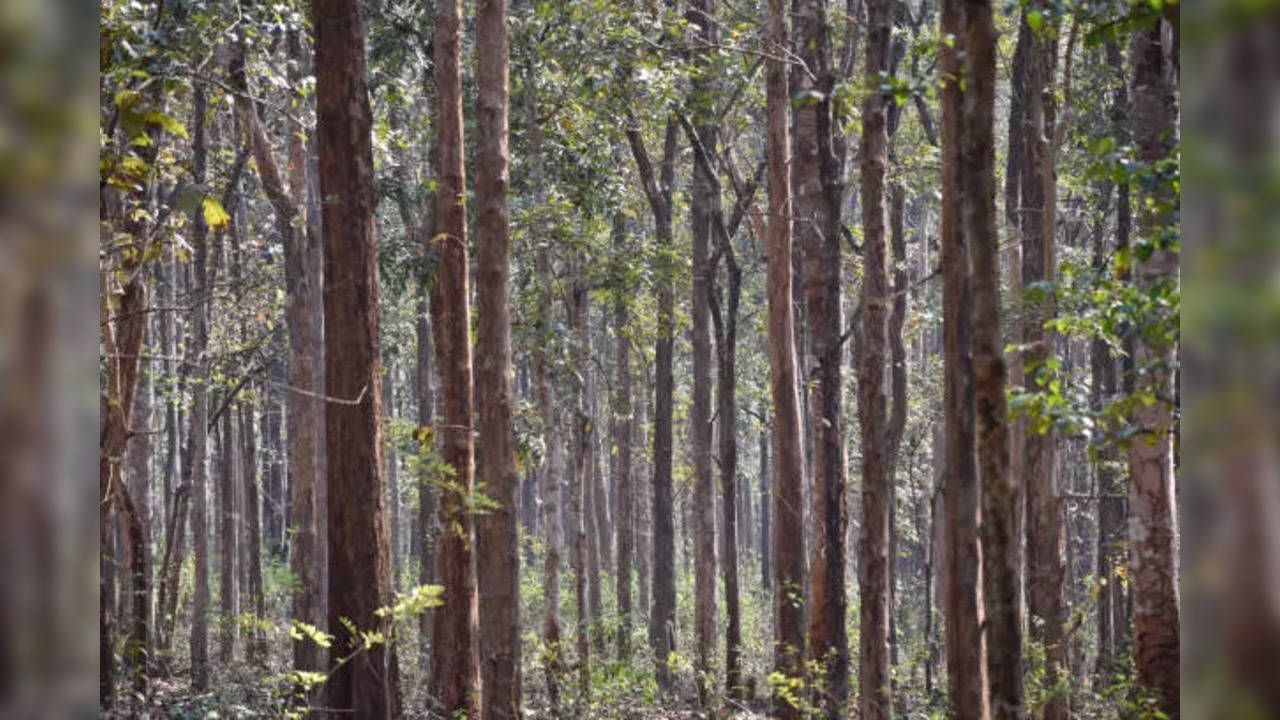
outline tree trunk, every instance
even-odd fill
[[[995,158],[993,120],[996,77],[996,33],[989,0],[976,0],[966,5],[965,51],[968,57],[963,123],[962,180],[967,191],[964,197],[963,220],[973,274],[972,295],[974,398],[979,472],[982,479],[982,575],[985,606],[987,668],[992,718],[1000,720],[1016,720],[1022,716],[1020,574],[1018,524],[1018,480],[1009,471],[1008,416],[1005,399],[1005,368],[1001,344],[999,285],[999,245],[995,199]]]
[[[511,377],[511,308],[509,282],[509,214],[507,204],[509,173],[508,132],[509,96],[509,43],[507,35],[507,1],[493,0],[477,5],[476,28],[477,87],[476,194],[477,210],[476,247],[478,332],[476,373],[480,452],[478,470],[489,497],[498,505],[480,517],[478,531],[478,579],[482,633],[480,638],[484,691],[483,717],[487,720],[518,717],[520,704],[519,560],[517,522],[519,477],[516,470]]]
[[[419,438],[419,457],[434,451],[434,438],[439,434],[434,430],[433,355],[428,305],[428,278],[419,278],[416,287],[415,317],[416,351],[416,391],[418,433],[431,429],[430,433]],[[436,524],[436,481],[425,462],[416,477],[419,502],[417,520],[417,535],[419,546],[418,585],[426,585],[435,582],[434,549],[439,530]],[[418,617],[420,670],[429,670],[429,640],[432,627],[433,612],[427,611]],[[426,239],[420,231],[417,240],[426,253]]]
[[[389,630],[387,621],[374,613],[390,601],[391,585],[381,432],[380,352],[378,330],[377,239],[375,233],[371,117],[366,81],[363,22],[359,5],[351,0],[317,0],[313,8],[316,31],[316,78],[320,195],[326,199],[323,205],[324,265],[324,323],[328,339],[325,363],[325,455],[329,479],[328,526],[328,624],[336,636],[329,654],[334,664],[356,653],[357,657],[334,668],[325,686],[329,708],[371,718],[398,717],[400,707],[395,646],[376,645],[362,649],[360,639],[343,629],[346,622],[359,631]]]
[[[257,453],[255,436],[256,418],[255,406],[251,403],[241,404],[241,432],[243,471],[244,512],[247,516],[248,538],[248,600],[252,605],[255,620],[261,622],[267,621],[262,564],[262,534],[261,511],[259,504]],[[260,665],[266,661],[267,655],[266,639],[261,625],[254,623],[248,642],[249,657],[251,662]]]
[[[136,519],[137,540],[144,550],[139,557],[132,557],[130,590],[133,623],[130,652],[125,655],[133,672],[148,674],[154,647],[151,630],[154,626],[151,590],[154,586],[152,546],[152,513],[153,497],[150,464],[153,446],[151,439],[152,412],[154,391],[154,366],[148,366],[144,376],[140,369],[130,427],[133,434],[127,441],[129,492]],[[142,347],[147,345],[146,315],[144,315],[144,337]],[[137,622],[140,618],[143,622],[140,636]],[[140,581],[134,568],[141,572]]]
[[[573,263],[577,278],[573,286],[569,309],[570,324],[574,331],[576,364],[581,374],[574,389],[573,435],[574,439],[574,465],[570,488],[570,563],[573,573],[577,625],[575,636],[579,691],[578,705],[574,710],[579,714],[587,702],[590,685],[590,636],[594,619],[588,605],[587,526],[586,490],[590,482],[590,429],[592,421],[587,410],[587,398],[591,389],[591,370],[589,366],[588,289],[582,276],[585,263],[580,259]]]
[[[1051,99],[1055,50],[1049,34],[1032,28],[1024,16],[1019,32],[1030,33],[1026,62],[1024,150],[1021,183],[1021,226],[1023,307],[1024,383],[1028,390],[1046,390],[1051,375],[1046,363],[1052,354],[1053,337],[1044,327],[1054,312],[1052,295],[1033,288],[1053,281],[1055,272],[1053,134]],[[1044,680],[1046,687],[1053,689],[1045,707],[1045,720],[1064,720],[1068,714],[1068,698],[1056,689],[1058,678],[1068,671],[1068,650],[1064,635],[1066,616],[1064,591],[1066,543],[1056,465],[1055,435],[1050,427],[1039,428],[1035,418],[1030,417],[1023,440],[1022,483],[1026,490],[1028,594],[1031,635],[1044,648],[1046,663]]]
[[[695,605],[694,622],[697,650],[694,666],[699,706],[706,709],[715,686],[713,668],[716,646],[715,491],[711,465],[712,426],[711,417],[711,374],[712,366],[709,307],[711,226],[713,209],[719,198],[707,168],[695,162],[692,172],[690,211],[692,250],[692,284],[690,304],[692,347],[692,403],[689,419],[693,473],[692,529],[695,565],[694,572]],[[693,104],[696,110],[693,121],[703,153],[714,154],[717,138],[713,96],[715,81],[704,59],[692,82]],[[699,42],[710,46],[717,42],[718,34],[715,24],[715,0],[694,0],[690,3],[692,23]]]
[[[840,286],[840,198],[842,190],[837,159],[833,151],[830,92],[834,83],[828,26],[823,3],[810,0],[798,3],[795,15],[795,45],[807,68],[792,68],[792,96],[817,93],[821,99],[800,104],[794,111],[794,156],[791,181],[795,193],[793,230],[803,254],[803,292],[808,321],[810,376],[807,403],[813,414],[813,542],[810,575],[812,613],[808,631],[811,657],[821,664],[819,702],[824,718],[843,717],[848,699],[849,653],[846,625],[847,595],[845,584],[846,539],[848,526],[847,475],[843,442],[842,320]]]
[[[966,4],[961,0],[944,0],[941,11],[941,32],[956,39],[941,49],[942,77],[952,79],[942,88],[942,166],[941,263],[943,270],[943,345],[945,372],[945,417],[944,512],[945,561],[939,581],[943,589],[947,672],[952,711],[959,720],[979,720],[987,717],[986,681],[983,664],[982,603],[978,540],[979,498],[975,460],[974,373],[971,352],[971,282],[969,270],[969,244],[963,224],[964,192],[967,180],[962,163],[962,144],[966,138],[964,111],[966,89],[965,70]]]
[[[759,472],[760,520],[760,551],[761,587],[768,591],[772,584],[771,556],[772,535],[771,526],[772,491],[770,480],[769,428],[762,426],[760,430],[758,452],[760,464]]]
[[[861,198],[863,221],[864,275],[861,300],[862,324],[858,355],[858,412],[862,441],[863,522],[860,548],[861,594],[860,617],[860,660],[861,716],[866,720],[887,720],[892,713],[888,659],[888,574],[889,510],[894,493],[890,471],[884,374],[889,293],[885,228],[886,212],[884,187],[887,167],[886,97],[874,90],[864,100],[861,148]],[[890,21],[891,7],[888,0],[869,0],[866,55],[866,78],[870,87],[878,87],[881,75],[889,70]]]
[[[630,644],[632,605],[631,577],[634,536],[631,440],[633,429],[630,364],[630,347],[626,288],[619,286],[614,289],[614,320],[616,341],[613,410],[613,443],[616,456],[614,467],[614,490],[617,498],[616,537],[616,600],[618,615],[617,657],[620,662],[629,661],[631,648]],[[619,211],[614,214],[612,231],[616,262],[623,263],[623,255],[630,249],[626,236],[625,215]]]
[[[219,594],[221,610],[218,660],[224,667],[233,661],[238,632],[239,600],[239,586],[237,573],[238,537],[238,522],[236,518],[235,486],[238,473],[236,468],[234,448],[235,444],[232,418],[234,405],[227,396],[222,401],[223,412],[220,420],[219,443],[219,482],[218,486],[220,559]]]
[[[216,268],[209,270],[207,228],[201,214],[197,214],[194,226],[193,246],[194,250],[192,296],[206,299],[195,309],[192,320],[192,357],[195,363],[191,385],[192,399],[190,418],[188,464],[184,467],[191,492],[194,569],[194,583],[190,647],[192,684],[193,691],[202,692],[209,688],[208,621],[210,601],[209,580],[208,494],[207,483],[209,466],[208,447],[208,404],[209,362],[207,351],[211,309],[207,298],[216,280]],[[197,84],[193,94],[193,182],[204,183],[206,162],[205,131],[206,98],[204,88]],[[176,607],[179,585],[175,578],[171,603]]]
[[[1174,343],[1163,333],[1144,332],[1137,338],[1134,357],[1136,390],[1153,401],[1136,403],[1132,421],[1137,432],[1129,442],[1130,504],[1129,542],[1133,577],[1134,660],[1140,685],[1155,696],[1157,707],[1170,718],[1179,718],[1180,605],[1176,541],[1176,507],[1173,459]],[[1156,175],[1153,181],[1144,183],[1140,203],[1139,229],[1150,254],[1136,253],[1135,283],[1143,296],[1152,296],[1178,285],[1178,249],[1168,244],[1164,237],[1170,226],[1177,228],[1177,200],[1171,188],[1171,179],[1156,166],[1176,151],[1178,140],[1178,108],[1168,58],[1178,56],[1162,42],[1163,24],[1159,23],[1133,31],[1131,42],[1134,137],[1139,160]],[[1151,318],[1167,324],[1168,318]]]
[[[635,118],[631,116],[627,135],[655,221],[658,248],[662,251],[656,268],[657,282],[658,335],[655,346],[655,390],[653,426],[652,541],[653,598],[649,627],[650,644],[654,652],[656,674],[660,691],[666,693],[671,690],[672,680],[668,667],[668,656],[675,651],[675,609],[674,526],[672,492],[673,455],[672,436],[674,382],[672,360],[674,337],[674,268],[666,254],[673,244],[671,201],[678,124],[673,116],[667,119],[660,175],[656,176],[646,151]]]
[[[767,259],[768,329],[771,395],[773,402],[773,474],[777,481],[772,503],[775,522],[772,541],[776,563],[775,608],[777,623],[775,654],[776,670],[791,679],[801,678],[806,655],[804,587],[805,579],[805,529],[803,525],[804,459],[798,392],[792,281],[792,203],[788,172],[791,161],[787,68],[780,56],[772,55],[766,61],[768,197],[768,222],[764,246]],[[770,0],[768,35],[772,48],[789,48],[787,10],[783,0]],[[774,696],[774,713],[784,720],[798,718],[801,710],[779,691]]]
[[[437,232],[431,239],[439,255],[436,280],[431,289],[432,324],[443,398],[443,425],[440,434],[443,460],[453,471],[452,483],[439,497],[441,535],[436,544],[436,573],[446,592],[444,605],[435,611],[429,692],[447,716],[462,711],[469,717],[479,715],[481,694],[476,566],[473,551],[476,535],[467,500],[474,487],[474,450],[471,426],[473,390],[468,275],[463,124],[462,117],[461,30],[462,10],[460,0],[439,0],[434,44],[438,113]]]

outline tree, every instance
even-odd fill
[[[1044,17],[1048,6],[1039,5],[1025,10],[1019,33],[1029,33],[1026,61],[1023,142],[1020,190],[1020,222],[1022,251],[1024,383],[1028,388],[1048,386],[1051,373],[1048,363],[1054,338],[1044,327],[1054,313],[1053,295],[1042,288],[1053,281],[1055,273],[1055,222],[1054,117],[1052,99],[1053,72],[1056,55],[1056,30],[1042,19],[1033,27],[1031,17]],[[1026,490],[1028,594],[1031,636],[1043,645],[1046,659],[1045,683],[1052,693],[1045,710],[1045,720],[1063,720],[1068,714],[1067,699],[1057,688],[1059,677],[1068,670],[1068,648],[1065,636],[1065,566],[1066,536],[1063,528],[1062,501],[1057,492],[1055,439],[1051,426],[1042,427],[1032,418],[1023,437],[1022,483]]]
[[[794,202],[794,232],[803,253],[803,290],[808,319],[809,355],[817,362],[808,385],[815,434],[813,496],[814,540],[810,570],[812,605],[809,630],[810,655],[822,666],[821,703],[825,717],[841,717],[848,699],[849,653],[846,627],[847,597],[845,584],[846,538],[848,533],[847,474],[843,441],[842,320],[840,285],[840,198],[843,190],[833,140],[831,91],[835,80],[830,51],[830,33],[823,3],[807,0],[798,4],[795,16],[795,45],[806,66],[792,68],[792,95],[817,98],[799,103],[794,111],[794,157],[792,167]]]
[[[715,652],[716,625],[715,580],[715,497],[711,463],[712,426],[711,415],[711,348],[709,308],[711,227],[713,208],[719,204],[719,197],[703,164],[695,163],[692,174],[690,209],[693,278],[690,305],[692,345],[693,396],[689,422],[692,441],[693,475],[693,532],[695,567],[695,632],[698,647],[695,667],[700,707],[707,707]],[[700,51],[702,67],[693,78],[691,103],[696,110],[694,119],[699,140],[705,152],[714,153],[717,139],[713,93],[715,84],[705,51]],[[692,19],[698,40],[707,47],[718,41],[714,0],[696,0],[691,3]]]
[[[430,240],[438,255],[437,276],[431,290],[432,327],[440,374],[443,417],[439,435],[443,461],[451,470],[439,499],[441,535],[435,544],[437,580],[445,587],[444,605],[435,610],[429,692],[447,715],[462,711],[470,717],[479,715],[481,696],[478,638],[479,626],[473,519],[468,507],[474,487],[474,450],[472,436],[472,363],[469,333],[469,301],[461,83],[461,3],[457,0],[441,0],[438,6],[434,44],[437,97],[438,185],[436,195],[436,235]]]
[[[889,294],[887,264],[885,185],[888,149],[886,96],[875,89],[864,99],[861,147],[861,196],[863,219],[864,276],[861,301],[862,324],[858,355],[858,412],[862,441],[863,520],[859,570],[861,575],[860,658],[861,715],[869,720],[885,720],[892,715],[888,662],[888,562],[890,505],[893,501],[893,483],[889,474],[886,399],[884,382]],[[869,88],[879,88],[889,68],[891,3],[886,0],[869,0],[866,57],[866,77]]]
[[[794,317],[792,297],[792,202],[788,171],[791,160],[787,67],[780,55],[789,47],[787,11],[783,0],[769,0],[768,44],[774,51],[766,61],[766,92],[768,188],[768,219],[764,245],[767,263],[768,339],[770,365],[770,391],[773,404],[773,557],[775,568],[774,598],[777,627],[775,654],[775,669],[788,678],[800,678],[806,654],[804,588],[805,556],[803,513],[804,466],[796,368]],[[800,710],[790,697],[779,689],[774,694],[774,712],[785,720],[800,717]]]
[[[399,716],[400,706],[395,648],[376,643],[366,647],[358,633],[385,630],[386,622],[376,611],[390,602],[391,582],[381,434],[381,382],[377,303],[377,241],[373,219],[374,207],[371,114],[366,83],[363,21],[359,4],[350,0],[317,0],[313,7],[316,32],[316,86],[320,192],[323,199],[324,273],[324,322],[329,338],[325,355],[325,449],[329,482],[328,525],[329,625],[337,635],[330,649],[330,663],[337,664],[325,686],[328,707],[374,718]]]
[[[628,312],[625,289],[620,278],[615,277],[613,313],[616,342],[613,408],[613,441],[616,457],[614,467],[614,488],[617,498],[616,539],[617,567],[616,600],[619,618],[617,642],[617,656],[620,661],[629,661],[632,605],[631,579],[634,538],[631,436],[633,432],[630,357],[630,339],[628,335]],[[618,210],[613,217],[612,233],[615,253],[615,273],[621,272],[621,263],[628,248],[625,215]]]
[[[649,628],[650,643],[655,655],[656,673],[661,691],[666,692],[672,687],[667,658],[675,649],[675,602],[674,529],[672,499],[672,426],[674,378],[672,368],[672,353],[674,338],[674,301],[671,260],[667,255],[673,242],[671,200],[677,144],[677,120],[673,117],[667,117],[660,174],[656,176],[634,113],[629,112],[626,134],[655,222],[659,254],[657,263],[658,335],[655,345],[655,390],[653,426],[652,541],[652,603]]]
[[[507,1],[486,0],[477,6],[477,112],[476,187],[477,209],[476,247],[478,332],[476,378],[480,452],[478,471],[484,492],[497,505],[479,519],[478,587],[482,634],[480,638],[484,689],[483,717],[489,719],[516,718],[520,711],[519,559],[517,531],[518,489],[512,407],[509,266],[509,214],[506,202],[509,173],[508,134],[509,91],[509,44],[507,36]]]
[[[992,717],[1001,720],[1015,720],[1023,716],[1022,693],[1020,562],[1018,530],[1018,479],[1009,472],[1008,416],[1005,398],[1005,368],[1001,346],[999,282],[999,244],[995,200],[994,118],[996,33],[989,0],[969,0],[965,7],[965,51],[967,55],[961,158],[964,187],[963,228],[972,268],[972,318],[973,386],[979,470],[982,480],[982,586],[984,605],[985,645]]]
[[[1135,344],[1135,390],[1151,400],[1136,402],[1132,422],[1136,432],[1129,441],[1130,507],[1129,543],[1133,575],[1134,658],[1139,684],[1154,696],[1157,707],[1172,719],[1180,716],[1180,604],[1177,569],[1175,488],[1173,459],[1175,330],[1169,332],[1159,316],[1140,333]],[[1177,199],[1169,173],[1177,171],[1168,164],[1176,155],[1178,137],[1178,112],[1170,58],[1177,58],[1176,50],[1165,46],[1162,22],[1154,18],[1132,33],[1130,49],[1133,77],[1132,123],[1138,158],[1150,180],[1142,182],[1139,200],[1139,238],[1134,266],[1134,284],[1144,302],[1157,303],[1159,298],[1175,290],[1178,282]]]

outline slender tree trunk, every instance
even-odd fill
[[[859,419],[862,441],[863,520],[860,553],[861,589],[860,622],[860,660],[861,716],[866,720],[887,720],[892,714],[888,657],[888,574],[889,512],[894,490],[889,474],[888,435],[884,374],[889,293],[885,228],[886,212],[884,186],[887,168],[886,97],[874,91],[864,100],[861,164],[864,264],[864,276],[861,301],[862,323],[858,360]],[[869,0],[866,73],[868,85],[876,88],[889,67],[890,3],[886,0]]]
[[[620,662],[629,661],[631,649],[632,597],[631,583],[634,533],[631,441],[633,430],[628,313],[625,287],[616,287],[613,307],[616,342],[613,411],[614,450],[616,457],[614,468],[614,490],[617,498],[616,537],[616,598],[618,617],[617,657]],[[619,211],[613,217],[613,243],[618,262],[622,262],[624,254],[630,249],[626,234],[625,215]]]
[[[792,204],[788,173],[791,158],[787,69],[780,54],[789,47],[787,9],[782,0],[769,0],[768,40],[774,54],[766,60],[768,199],[768,226],[764,244],[767,261],[768,326],[771,395],[773,402],[773,469],[777,487],[773,495],[773,514],[776,518],[772,541],[776,563],[775,608],[777,621],[775,664],[777,671],[792,679],[801,677],[806,654],[804,589],[805,577],[805,529],[803,525],[804,457],[798,390],[792,283]],[[800,709],[779,693],[774,698],[774,713],[784,720],[800,717]]]
[[[579,714],[588,701],[590,685],[590,646],[589,637],[593,620],[588,603],[587,555],[587,510],[584,506],[590,471],[590,428],[592,421],[587,410],[587,396],[591,388],[591,374],[588,357],[590,352],[588,321],[589,310],[586,284],[580,275],[584,270],[584,263],[579,259],[573,263],[575,272],[579,275],[573,287],[569,310],[570,324],[574,331],[576,362],[582,375],[574,389],[574,412],[572,425],[574,441],[574,465],[570,488],[570,563],[573,573],[577,625],[575,635],[578,677],[578,705],[574,712]]]
[[[391,580],[381,432],[381,383],[377,298],[377,239],[375,235],[371,116],[366,82],[363,21],[359,5],[351,0],[317,0],[313,7],[316,32],[316,82],[320,193],[323,198],[324,272],[327,284],[324,296],[324,324],[329,339],[325,360],[325,407],[325,455],[329,477],[328,528],[328,622],[336,637],[330,649],[331,664],[357,654],[332,671],[325,687],[328,707],[370,718],[395,717],[401,712],[395,646],[376,645],[366,648],[344,628],[344,621],[365,632],[388,630],[388,623],[374,613],[390,602]]]
[[[441,445],[444,462],[453,469],[452,486],[440,495],[441,535],[436,544],[436,572],[446,591],[444,606],[435,611],[429,692],[447,716],[460,711],[478,717],[481,705],[481,672],[479,664],[479,616],[474,549],[476,535],[466,498],[474,489],[474,451],[471,426],[473,393],[471,345],[469,334],[469,301],[462,108],[461,37],[462,10],[460,0],[439,0],[434,44],[438,113],[437,231],[432,240],[439,254],[437,277],[431,291],[432,324],[443,398]]]
[[[692,405],[689,416],[693,473],[692,529],[695,565],[694,572],[695,601],[694,624],[697,647],[695,674],[699,707],[707,707],[715,687],[712,667],[715,661],[716,630],[715,573],[715,492],[711,464],[712,425],[711,418],[711,377],[712,367],[709,306],[712,207],[719,199],[711,177],[701,163],[695,163],[692,172],[690,211],[692,247],[692,283],[690,309],[692,344]],[[693,120],[699,141],[707,155],[715,152],[717,129],[714,123],[713,94],[715,85],[711,70],[704,64],[692,81],[693,104],[697,111]],[[711,45],[717,42],[714,0],[693,0],[691,17],[698,41]]]
[[[220,560],[219,589],[220,607],[219,662],[225,666],[234,659],[239,611],[239,588],[237,572],[238,537],[238,523],[236,517],[235,487],[237,471],[234,455],[234,431],[232,425],[233,403],[225,396],[222,401],[224,409],[220,419],[219,448],[220,456],[218,494],[220,524],[218,532],[220,544]]]
[[[428,279],[420,278],[416,286],[415,327],[417,346],[416,358],[417,420],[420,432],[429,427],[432,432],[419,441],[422,445],[418,451],[420,456],[434,450],[434,439],[438,433],[434,432],[433,353],[428,305]],[[435,581],[434,550],[438,529],[436,522],[436,484],[429,468],[424,465],[419,470],[416,478],[419,501],[417,520],[417,534],[419,545],[418,585],[427,585]],[[432,625],[433,612],[428,611],[418,617],[420,670],[429,670],[429,642]],[[425,239],[419,232],[418,240],[426,252]]]
[[[678,124],[673,116],[667,119],[660,175],[656,175],[644,146],[637,122],[632,116],[627,132],[629,144],[638,167],[655,221],[658,248],[662,251],[656,270],[657,279],[658,335],[655,346],[654,416],[653,421],[652,544],[653,597],[649,627],[650,644],[654,652],[656,674],[660,691],[666,693],[671,690],[672,680],[668,667],[669,655],[675,651],[675,610],[674,525],[672,491],[673,454],[672,437],[674,377],[672,363],[674,336],[674,308],[673,267],[667,255],[673,243],[671,203]]]
[[[143,550],[140,556],[132,558],[130,591],[134,622],[131,631],[137,644],[131,647],[126,659],[131,665],[132,672],[149,673],[154,646],[151,630],[154,626],[151,590],[154,586],[152,544],[152,512],[153,498],[150,462],[153,448],[151,427],[154,390],[154,366],[147,366],[144,375],[140,367],[130,427],[133,434],[127,444],[129,491],[136,521],[137,539]],[[143,348],[148,345],[147,328],[144,324]],[[138,635],[138,619],[142,620],[142,635]]]
[[[247,517],[248,537],[248,601],[252,606],[256,621],[267,621],[267,615],[263,580],[262,557],[262,528],[259,498],[256,428],[256,409],[253,403],[241,404],[241,432],[243,471],[244,511]],[[259,666],[265,662],[267,655],[266,639],[261,626],[255,622],[248,641],[249,659]]]
[[[1129,442],[1130,504],[1129,542],[1133,579],[1134,658],[1139,683],[1156,698],[1157,707],[1170,718],[1179,718],[1180,599],[1176,543],[1176,502],[1173,458],[1175,344],[1163,334],[1146,332],[1137,338],[1134,357],[1136,390],[1154,401],[1136,403],[1132,421],[1137,432]],[[1179,139],[1176,91],[1169,62],[1178,55],[1164,45],[1162,22],[1133,31],[1131,42],[1134,137],[1140,161],[1156,175],[1140,195],[1139,229],[1150,254],[1137,253],[1134,282],[1147,297],[1178,286],[1178,250],[1164,239],[1170,226],[1176,228],[1177,206],[1168,172],[1156,166],[1174,153]]]
[[[739,487],[737,480],[738,451],[737,446],[736,352],[738,307],[740,298],[742,273],[730,249],[727,259],[727,299],[722,311],[718,289],[712,295],[712,317],[716,319],[717,367],[717,421],[723,517],[721,537],[721,550],[723,567],[726,615],[725,651],[726,691],[729,698],[736,700],[746,699],[742,673],[742,639],[738,557],[739,553],[738,513]]]
[[[759,472],[760,518],[760,551],[761,585],[765,590],[771,589],[773,574],[771,569],[772,545],[771,516],[772,500],[772,491],[770,477],[769,428],[762,426],[760,430],[758,452],[760,464]]]
[[[549,702],[552,714],[558,716],[560,712],[559,685],[562,668],[561,628],[559,609],[560,600],[561,526],[560,440],[553,403],[551,373],[547,351],[551,333],[552,293],[551,267],[548,250],[544,246],[538,248],[534,267],[538,278],[538,295],[537,334],[533,355],[533,371],[544,435],[548,450],[539,473],[545,543],[543,582],[544,609],[543,622],[543,635]]]
[[[192,403],[190,413],[188,463],[184,468],[191,491],[194,568],[194,582],[190,647],[192,688],[199,693],[209,688],[208,620],[210,599],[209,580],[208,494],[207,483],[209,463],[208,450],[208,400],[209,362],[207,354],[210,289],[215,285],[216,273],[208,270],[207,228],[201,214],[196,215],[193,237],[193,275],[192,296],[200,299],[192,318],[192,357],[195,363],[192,380]],[[203,86],[198,85],[193,92],[193,182],[205,182],[206,157],[205,134],[206,95]],[[175,581],[171,603],[176,607],[178,585]]]

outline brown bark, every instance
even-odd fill
[[[1018,481],[1009,471],[1008,415],[1005,400],[1005,368],[1001,346],[999,284],[999,243],[995,197],[994,103],[996,79],[996,33],[989,0],[968,0],[965,12],[965,49],[967,56],[962,152],[962,176],[966,189],[962,218],[972,266],[972,342],[978,466],[982,482],[982,596],[985,606],[987,670],[992,718],[1012,720],[1022,717],[1020,574],[1017,527]]]
[[[511,373],[511,329],[509,213],[506,200],[509,180],[508,124],[509,104],[509,49],[506,0],[486,0],[477,4],[476,31],[477,65],[477,98],[476,181],[477,355],[476,372],[480,451],[477,479],[497,506],[479,518],[477,530],[479,609],[482,618],[480,644],[484,689],[483,718],[489,720],[518,717],[520,704],[519,562],[517,522],[519,477],[516,470]]]
[[[860,615],[860,663],[861,715],[868,720],[887,720],[892,713],[888,659],[888,574],[889,510],[893,495],[888,459],[888,435],[884,375],[889,294],[887,264],[885,185],[887,158],[886,96],[873,90],[864,101],[860,161],[864,264],[864,275],[861,300],[862,325],[858,354],[858,412],[862,441],[863,518],[859,560],[861,594]],[[866,76],[869,86],[877,88],[889,66],[891,4],[886,0],[870,0],[867,5],[868,25],[866,52]]]
[[[575,632],[576,660],[579,697],[575,712],[579,714],[589,699],[591,665],[589,636],[592,630],[593,618],[588,606],[587,549],[587,511],[585,504],[591,464],[590,431],[592,421],[587,410],[587,396],[591,388],[591,370],[589,366],[588,291],[583,277],[584,264],[581,258],[573,263],[575,271],[578,275],[573,287],[569,308],[569,320],[575,336],[575,361],[580,373],[574,389],[573,435],[574,439],[574,466],[570,486],[569,504],[570,542],[570,563],[572,570],[577,623]]]
[[[619,286],[614,289],[614,321],[616,342],[613,411],[614,479],[617,513],[615,526],[616,562],[617,573],[616,596],[619,625],[617,640],[617,656],[620,662],[629,660],[630,652],[632,601],[631,583],[634,536],[631,436],[633,432],[630,359],[630,347],[626,288]],[[613,244],[619,260],[628,249],[624,214],[619,211],[613,217]]]
[[[461,34],[462,9],[459,0],[439,0],[434,43],[438,114],[437,229],[431,241],[438,254],[437,277],[431,289],[432,326],[441,382],[443,417],[439,435],[443,460],[454,472],[439,498],[441,534],[436,545],[436,576],[445,589],[444,605],[435,611],[429,693],[446,715],[461,711],[469,716],[479,716],[482,684],[479,662],[479,627],[473,519],[467,508],[467,496],[474,490],[473,397],[469,296],[462,105]]]
[[[209,370],[207,352],[210,307],[207,299],[216,279],[216,269],[210,270],[208,264],[207,228],[201,214],[197,214],[193,236],[193,296],[204,299],[194,311],[192,322],[192,354],[195,364],[192,380],[192,405],[190,413],[188,464],[184,469],[191,492],[194,569],[194,583],[190,645],[192,686],[195,691],[207,690],[209,683],[208,626],[209,603],[208,528],[208,428],[207,423]],[[193,94],[193,181],[204,183],[206,158],[205,135],[206,96],[203,87],[197,84]],[[174,582],[172,601],[176,609],[178,583]]]
[[[828,23],[822,2],[807,0],[796,5],[794,34],[797,52],[806,65],[791,70],[792,96],[809,96],[794,109],[794,153],[791,176],[794,198],[794,233],[803,256],[802,272],[810,364],[807,403],[812,412],[813,458],[813,543],[809,577],[812,609],[808,627],[810,654],[822,667],[818,699],[824,717],[842,717],[848,700],[849,654],[846,624],[847,602],[845,583],[846,538],[848,533],[847,474],[843,441],[842,321],[840,286],[840,200],[842,189],[833,143],[831,90],[834,84]]]
[[[325,360],[325,424],[325,451],[332,502],[328,502],[328,624],[336,636],[330,650],[330,663],[339,663],[325,684],[327,707],[369,718],[398,717],[400,707],[395,646],[377,645],[365,648],[343,623],[349,623],[358,631],[389,630],[386,620],[374,613],[390,601],[391,585],[381,432],[381,384],[377,297],[377,239],[375,231],[370,107],[366,82],[363,21],[359,5],[351,0],[315,0],[317,118],[320,190],[323,203],[324,267],[324,325],[329,340]]]
[[[1154,399],[1151,403],[1136,402],[1132,422],[1137,432],[1129,442],[1130,504],[1129,542],[1133,579],[1134,660],[1139,684],[1156,698],[1157,707],[1172,719],[1180,717],[1180,603],[1176,540],[1176,510],[1173,449],[1175,387],[1174,378],[1175,347],[1163,333],[1143,332],[1134,344],[1135,388]],[[1179,139],[1176,91],[1168,59],[1178,55],[1164,44],[1161,22],[1134,31],[1131,41],[1134,140],[1139,160],[1150,170],[1174,152]],[[1138,205],[1142,210],[1138,223],[1143,242],[1150,245],[1150,255],[1134,263],[1134,282],[1143,294],[1155,293],[1178,284],[1178,250],[1164,238],[1170,224],[1176,229],[1176,201],[1169,178],[1159,175],[1144,185]]]
[[[1052,84],[1056,36],[1051,23],[1035,31],[1024,16],[1019,32],[1030,33],[1026,62],[1024,149],[1020,191],[1023,305],[1024,383],[1030,391],[1047,386],[1053,337],[1044,327],[1055,311],[1052,294],[1031,288],[1053,281],[1055,272],[1053,135]],[[1044,682],[1051,692],[1045,707],[1045,720],[1064,720],[1068,713],[1068,699],[1056,686],[1068,669],[1068,648],[1065,637],[1066,607],[1064,598],[1066,537],[1063,525],[1063,502],[1058,489],[1054,432],[1051,428],[1038,431],[1032,418],[1023,438],[1022,483],[1026,490],[1027,590],[1031,637],[1044,646],[1046,662]],[[1050,13],[1043,5],[1036,12]]]
[[[962,144],[965,139],[964,45],[966,34],[966,4],[960,0],[944,0],[941,10],[941,32],[955,40],[941,49],[942,91],[942,167],[941,262],[943,270],[943,346],[945,370],[945,419],[944,512],[945,560],[939,580],[944,595],[945,643],[951,709],[961,720],[977,720],[988,717],[982,632],[982,584],[978,541],[979,495],[975,454],[974,375],[970,309],[973,301],[969,262],[969,245],[962,218],[967,180],[962,163]]]
[[[801,677],[806,656],[804,587],[805,579],[805,544],[803,518],[804,463],[799,406],[792,284],[792,203],[788,172],[791,159],[787,66],[780,56],[789,47],[787,9],[783,0],[769,0],[768,45],[773,53],[766,61],[766,90],[768,189],[768,222],[763,244],[767,259],[768,329],[771,398],[773,402],[773,474],[776,482],[773,497],[773,544],[776,575],[774,593],[776,624],[775,669],[792,679]],[[774,713],[785,720],[799,717],[799,709],[782,696],[775,693]]]

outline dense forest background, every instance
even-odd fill
[[[102,2],[100,28],[100,703],[105,714],[615,717],[707,712],[785,717],[1178,717],[1180,712],[1179,482],[1180,466],[1180,14],[1176,2],[891,0],[650,3],[356,0]]]

